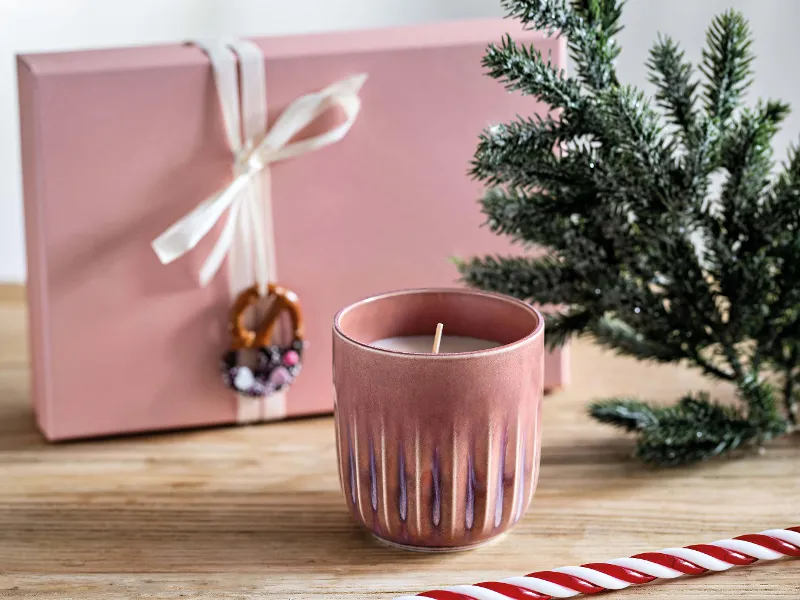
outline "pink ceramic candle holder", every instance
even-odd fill
[[[461,550],[482,544],[507,531],[525,513],[537,484],[541,434],[541,403],[543,386],[544,326],[541,315],[532,307],[511,297],[464,289],[423,289],[388,293],[360,301],[341,310],[334,319],[333,351],[336,430],[340,479],[345,498],[354,517],[381,540],[412,550]],[[500,345],[489,349],[456,353],[404,352],[373,347],[375,341],[402,336],[433,336],[438,322],[443,322],[445,335],[490,340]]]

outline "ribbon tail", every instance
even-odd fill
[[[205,287],[211,280],[217,272],[228,253],[232,245],[235,236],[239,215],[241,208],[241,201],[236,201],[232,205],[225,225],[213,249],[204,262],[201,268],[199,277],[201,286]]]
[[[175,223],[155,239],[150,245],[162,263],[167,265],[192,250],[213,227],[227,208],[231,205],[244,186],[248,183],[249,177],[245,175],[238,177],[223,191],[208,198],[189,213]]]

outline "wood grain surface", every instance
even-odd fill
[[[631,460],[632,440],[587,419],[585,402],[616,392],[669,402],[686,390],[708,389],[721,398],[731,398],[731,389],[707,383],[697,373],[678,367],[657,367],[615,357],[583,342],[575,345],[572,386],[545,398],[543,463],[539,485],[529,512],[509,536],[481,549],[450,555],[414,555],[379,545],[352,523],[340,494],[335,465],[333,428],[331,418],[54,445],[47,444],[36,431],[29,405],[24,305],[15,299],[0,303],[0,598],[210,598],[278,598],[289,600],[368,597],[378,600],[441,586],[482,581],[570,564],[609,559],[660,548],[708,541],[775,527],[800,525],[800,435],[773,443],[763,452],[682,469],[653,471]],[[612,598],[800,598],[800,560],[787,560],[611,593]]]

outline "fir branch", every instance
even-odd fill
[[[766,178],[771,168],[771,143],[780,123],[788,114],[788,105],[775,101],[770,101],[758,106],[756,110],[745,110],[738,121],[728,131],[723,142],[723,150],[721,154],[721,164],[729,173],[729,186],[733,191],[726,192],[730,196],[745,195],[745,201],[755,199],[767,183]]]
[[[583,83],[597,91],[618,83],[613,62],[620,52],[614,36],[621,30],[620,20],[623,3],[616,0],[578,0],[568,3],[564,0],[503,0],[503,5],[508,15],[519,19],[526,28],[545,30],[548,34],[561,33],[567,37],[571,57],[575,63],[577,71]]]
[[[616,426],[637,434],[636,456],[647,463],[659,466],[677,466],[711,458],[738,448],[744,444],[757,441],[757,431],[742,413],[735,408],[712,403],[706,394],[686,395],[677,405],[670,407],[652,407],[635,399],[616,398],[593,403],[588,412],[598,421]]]
[[[505,294],[526,301],[535,298],[538,303],[555,303],[572,294],[576,285],[574,273],[552,257],[544,256],[537,258],[527,257],[477,256],[465,262],[458,261],[457,265],[462,282],[472,287]]]
[[[507,191],[501,188],[490,188],[482,200],[482,211],[487,217],[487,224],[493,233],[509,236],[512,240],[558,247],[565,236],[569,234],[572,224],[563,211],[557,199],[544,192],[531,192],[525,193],[513,188]],[[530,232],[536,232],[531,237]]]
[[[707,114],[723,123],[730,117],[740,101],[743,92],[750,83],[751,65],[754,57],[750,51],[751,37],[748,24],[742,14],[732,10],[715,17],[707,32],[707,48],[703,52],[703,61],[701,69],[707,80],[704,87]]]
[[[671,182],[676,165],[673,161],[673,147],[663,139],[663,130],[659,116],[651,107],[641,91],[629,86],[612,87],[597,97],[597,116],[604,121],[604,130],[596,136],[603,144],[606,158],[614,166],[618,176],[626,180],[639,191],[636,197],[639,205],[648,209],[663,210],[674,206],[676,198],[671,192]]]
[[[579,24],[575,14],[564,0],[503,0],[502,5],[508,17],[517,18],[527,29],[538,29],[546,31],[550,35],[560,32],[569,33]]]
[[[573,20],[569,29],[565,30],[571,55],[576,64],[577,70],[583,82],[595,91],[600,91],[619,84],[613,63],[621,51],[614,36],[622,29],[620,22],[622,8],[624,3],[617,0],[573,0],[572,5],[574,13],[580,18]]]
[[[796,375],[795,370],[800,359],[800,346],[793,344],[786,359],[783,366],[784,370],[784,384],[783,395],[786,406],[787,416],[792,426],[797,424],[798,410],[794,387],[796,382]]]
[[[777,178],[767,199],[768,205],[773,213],[777,212],[784,207],[789,207],[800,200],[800,152],[796,146],[792,146],[789,150],[788,160],[784,163],[782,171]]]
[[[699,135],[695,102],[696,90],[699,82],[692,80],[693,72],[691,63],[685,61],[685,54],[670,37],[659,35],[657,42],[650,51],[650,56],[647,66],[651,72],[648,80],[657,87],[655,98],[658,104],[665,112],[669,121],[677,127],[688,147],[694,147],[698,142]]]
[[[764,234],[776,241],[781,250],[788,244],[793,243],[800,228],[800,212],[795,208],[800,201],[800,152],[796,146],[789,147],[788,158],[784,163],[769,192],[764,196],[761,208],[760,220],[765,228]],[[792,251],[791,256],[797,255]]]
[[[736,376],[715,365],[700,354],[698,351],[694,350],[690,358],[690,359],[707,374],[722,380],[733,382],[736,381]]]
[[[800,154],[796,147],[791,147],[781,170],[770,189],[762,198],[757,216],[754,220],[758,225],[761,239],[766,246],[765,252],[768,263],[769,274],[777,285],[777,289],[766,300],[769,316],[764,320],[761,328],[754,336],[764,349],[764,354],[775,363],[782,366],[785,358],[783,351],[785,344],[800,337],[800,209]]]
[[[631,86],[620,86],[608,90],[597,99],[598,109],[604,121],[604,133],[609,138],[601,138],[622,145],[633,154],[628,157],[633,166],[641,162],[649,166],[661,167],[659,160],[666,156],[658,155],[651,149],[664,147],[661,123],[658,115],[651,107],[643,92]]]
[[[720,292],[730,307],[726,327],[730,339],[741,337],[746,328],[759,328],[768,315],[761,307],[773,296],[776,282],[769,272],[766,252],[762,251],[769,243],[764,226],[759,223],[763,208],[760,199],[768,187],[772,161],[771,142],[780,121],[787,113],[786,105],[776,102],[769,102],[759,106],[756,110],[745,110],[736,124],[726,134],[721,158],[723,167],[728,171],[728,177],[723,185],[718,206],[708,207],[710,231],[707,241],[706,257],[712,277],[719,283]],[[727,346],[733,345],[729,338]]]
[[[686,151],[679,160],[680,166],[678,172],[683,174],[679,182],[680,188],[689,200],[696,205],[702,206],[710,184],[709,175],[719,167],[719,159],[722,136],[718,122],[714,119],[698,115],[696,127],[696,136],[691,136],[685,139]]]
[[[562,346],[572,337],[583,332],[588,325],[592,322],[593,318],[592,314],[586,310],[574,309],[568,313],[563,313],[557,312],[545,314],[545,322],[546,342],[549,348],[557,348]]]
[[[769,101],[759,103],[758,110],[761,120],[769,124],[776,131],[778,126],[784,121],[791,111],[791,107],[785,102],[777,100],[767,100]]]
[[[549,117],[540,118],[518,119],[507,124],[497,125],[483,131],[472,165],[471,175],[484,181],[490,185],[506,185],[520,187],[529,187],[533,186],[550,188],[554,185],[567,184],[584,175],[575,160],[560,161],[554,150],[562,143],[573,139],[582,132],[580,124],[571,122],[562,117],[558,122]]]
[[[647,338],[641,333],[636,331],[620,319],[608,316],[604,316],[591,324],[586,332],[593,337],[597,342],[614,350],[619,354],[633,356],[643,360],[653,360],[661,362],[672,362],[684,358],[684,353],[678,348],[673,348]]]
[[[739,391],[742,398],[748,405],[748,421],[757,428],[759,441],[765,441],[786,433],[790,430],[789,424],[780,414],[777,409],[777,405],[772,388],[768,383],[761,381],[755,375],[750,374],[739,383]]]
[[[786,396],[785,399],[788,419],[790,424],[788,430],[792,431],[796,430],[796,427],[800,421],[800,411],[796,395],[793,392],[791,396]]]
[[[598,210],[592,210],[588,205],[596,201],[596,197],[571,197],[565,193],[564,197],[541,191],[524,192],[516,188],[507,189],[497,187],[488,189],[481,202],[482,211],[486,216],[486,224],[493,233],[508,236],[514,241],[545,248],[564,257],[572,257],[581,262],[586,253],[592,253],[594,264],[600,261],[616,264],[619,257],[615,253],[613,240],[594,240],[603,236],[594,220],[582,218],[584,211],[593,216],[598,216]],[[584,235],[589,230],[594,230],[591,237]],[[551,181],[549,188],[554,187]]]
[[[558,110],[557,117],[522,119],[483,132],[471,174],[492,187],[481,201],[489,229],[526,246],[536,244],[548,253],[549,258],[484,257],[458,264],[466,284],[566,308],[547,317],[547,344],[558,345],[575,335],[585,335],[610,348],[638,359],[689,363],[710,376],[735,383],[741,403],[738,408],[715,405],[705,396],[688,396],[672,407],[651,407],[630,399],[617,399],[592,407],[597,419],[638,433],[637,456],[651,464],[674,465],[705,459],[790,432],[791,422],[782,415],[777,395],[780,391],[790,417],[794,416],[800,366],[800,156],[794,149],[773,184],[771,142],[789,107],[777,101],[760,102],[753,108],[739,107],[751,73],[750,33],[742,16],[730,10],[712,22],[701,66],[703,107],[699,107],[699,84],[678,45],[669,38],[658,38],[647,62],[656,91],[654,106],[639,90],[618,83],[612,60],[620,53],[614,36],[620,31],[622,1],[612,0],[504,0],[504,6],[527,27],[566,35],[577,76],[571,79],[534,49],[516,46],[510,38],[489,49],[485,62],[490,74],[511,89],[539,98]],[[763,371],[769,367],[785,374],[779,390],[764,384]],[[716,172],[725,174],[719,197],[708,197]]]
[[[625,1],[613,0],[572,0],[571,5],[574,12],[579,15],[591,26],[598,27],[610,36],[617,35],[623,28],[620,22]]]
[[[649,225],[645,233],[647,241],[643,243],[650,275],[663,290],[660,298],[656,297],[649,304],[656,304],[658,318],[649,320],[648,325],[652,330],[651,337],[658,335],[676,337],[676,343],[685,344],[691,353],[688,357],[694,361],[699,349],[723,343],[720,331],[724,326],[724,317],[716,304],[714,291],[698,258],[695,247],[690,238],[691,232],[673,212],[667,212],[664,217]],[[687,323],[702,323],[702,327],[686,327]],[[652,315],[652,307],[648,312]]]
[[[708,459],[734,450],[745,444],[758,441],[757,431],[743,414],[734,408],[711,403],[707,395],[701,394],[696,397],[689,395],[683,398],[676,406],[657,409],[657,423],[646,428],[639,434],[635,455],[645,462],[658,466],[677,466]]]
[[[762,352],[771,363],[781,369],[786,369],[787,353],[786,348],[798,343],[800,336],[800,299],[791,304],[785,298],[798,295],[797,284],[782,287],[778,296],[773,305],[772,318],[764,321],[761,330],[756,332],[764,337],[755,337],[760,343],[758,348],[763,348]],[[800,271],[797,267],[800,263],[796,259],[786,273],[789,277]],[[795,246],[795,256],[800,253],[800,239]],[[788,308],[783,307],[789,304]]]
[[[656,411],[647,404],[636,399],[616,398],[592,403],[589,407],[589,414],[597,421],[617,427],[629,432],[640,430],[657,424],[658,420]]]
[[[483,65],[488,71],[488,75],[503,82],[506,88],[511,91],[520,91],[524,94],[532,95],[555,108],[561,108],[571,112],[576,112],[585,108],[580,86],[578,82],[566,76],[563,70],[553,66],[550,60],[545,60],[539,50],[532,46],[517,45],[508,34],[499,47],[494,44],[489,46],[483,59]]]

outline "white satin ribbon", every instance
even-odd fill
[[[267,119],[261,120],[259,107],[266,107],[266,86],[264,81],[263,58],[257,46],[248,42],[217,42],[197,44],[208,53],[213,67],[228,140],[234,155],[233,180],[222,189],[206,199],[152,242],[153,249],[163,264],[168,264],[192,250],[228,210],[228,218],[216,243],[200,269],[200,282],[204,287],[213,278],[226,256],[235,246],[237,259],[241,256],[244,263],[254,260],[253,276],[263,293],[271,277],[275,278],[274,236],[271,225],[271,194],[269,185],[259,186],[261,173],[267,174],[271,163],[305,154],[340,141],[347,135],[360,110],[361,102],[358,94],[367,76],[363,74],[348,77],[321,90],[298,98],[281,115],[266,135],[260,132]],[[293,137],[329,109],[338,106],[344,111],[345,121],[329,130],[313,137],[289,143]],[[242,143],[240,134],[240,103],[237,82],[237,60],[230,50],[238,54],[242,67],[242,90],[241,105],[245,115],[243,127],[247,139]],[[259,69],[254,69],[255,63],[252,58],[257,53]]]
[[[212,250],[201,267],[199,279],[202,286],[207,285],[218,271],[225,257],[229,257],[229,287],[232,298],[256,281],[263,296],[270,281],[277,279],[269,170],[271,163],[313,151],[337,142],[345,137],[355,121],[361,104],[358,94],[366,78],[363,74],[346,78],[320,91],[298,98],[280,116],[267,133],[267,89],[263,54],[255,44],[245,40],[218,40],[192,42],[208,55],[211,63],[227,141],[234,158],[232,182],[207,198],[153,241],[151,246],[163,264],[168,264],[192,250],[227,211],[227,220]],[[287,415],[285,391],[260,399],[238,394],[237,422],[244,423],[283,418]],[[321,134],[290,144],[291,139],[329,109],[340,106],[346,116],[343,123]]]

